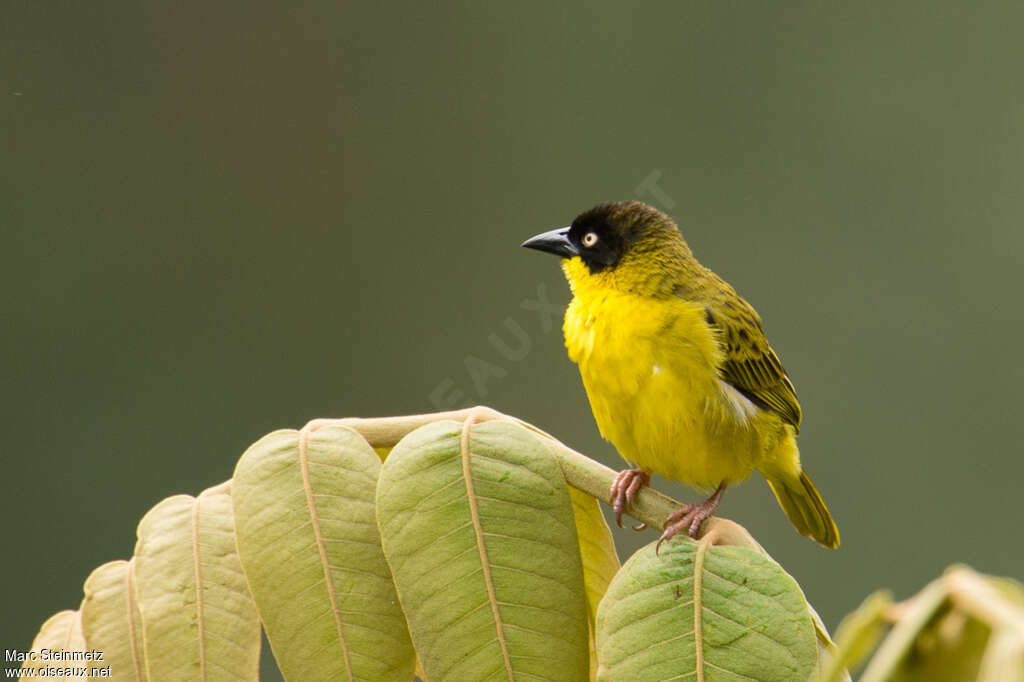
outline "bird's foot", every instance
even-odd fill
[[[688,536],[695,539],[703,522],[714,514],[717,508],[726,487],[726,483],[722,483],[709,498],[700,503],[683,505],[671,513],[666,520],[665,529],[656,546],[656,554],[662,544],[673,537],[681,531],[685,530]]]
[[[622,470],[617,474],[610,488],[610,503],[615,513],[618,526],[623,527],[621,516],[633,503],[636,495],[641,487],[649,484],[650,480],[649,474],[640,468]],[[641,524],[633,528],[640,530],[644,528],[646,524]]]

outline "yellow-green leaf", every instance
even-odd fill
[[[438,422],[413,431],[396,446],[382,467],[377,494],[377,514],[384,547],[420,658],[430,682],[523,678],[585,680],[588,674],[586,597],[570,494],[559,466],[537,434],[509,421],[474,422],[471,417],[463,424],[452,421]]]
[[[572,502],[582,564],[588,611],[588,630],[590,661],[590,680],[596,680],[598,665],[596,651],[596,634],[595,630],[597,609],[610,583],[619,569],[620,565],[610,530],[601,511],[598,501],[588,494],[570,486],[569,490]]]
[[[88,680],[87,668],[104,666],[101,662],[85,660],[73,660],[74,652],[86,652],[87,644],[82,633],[81,615],[79,611],[64,610],[50,617],[42,626],[32,644],[29,658],[24,661],[21,669],[37,671],[36,676],[48,679],[55,678],[74,680]]]
[[[84,635],[90,647],[104,653],[104,663],[110,666],[113,679],[122,680],[145,680],[145,665],[141,643],[141,618],[135,599],[133,584],[134,563],[122,560],[108,562],[95,569],[85,581],[81,615]]]
[[[886,609],[885,620],[892,623],[891,630],[874,653],[860,677],[863,682],[959,682],[964,679],[982,682],[1024,682],[1024,590],[1014,581],[981,575],[966,566],[952,566],[940,578],[929,583],[914,597]],[[842,630],[848,630],[846,623],[865,620],[872,613],[870,600],[845,620]]]
[[[991,630],[987,625],[958,611],[943,609],[942,614],[918,634],[911,649],[887,678],[887,682],[958,682],[977,679],[980,666],[988,644]],[[1013,679],[1005,667],[1002,676],[998,678],[1001,682],[1008,682]],[[1016,656],[1020,656],[1020,640],[1018,635]]]
[[[377,454],[358,433],[347,427],[330,427],[272,432],[249,448],[236,467],[233,492],[239,553],[279,668],[287,680],[411,680],[416,657],[381,548],[374,510],[374,496],[381,463]]]
[[[244,579],[235,546],[231,497],[223,484],[195,497],[180,495],[165,499],[146,514],[139,525],[135,556],[135,589],[142,620],[142,636],[148,678],[153,681],[240,679],[257,680],[260,642],[258,618]]]
[[[820,682],[834,682],[840,679],[844,669],[854,668],[871,653],[887,629],[886,610],[892,606],[892,595],[887,591],[879,591],[872,594],[853,612],[844,618],[836,632],[837,647],[833,656],[821,671]]]
[[[816,634],[806,602],[796,582],[772,560],[753,549],[712,545],[707,536],[698,543],[685,538],[665,543],[657,555],[655,542],[639,550],[619,571],[608,590],[598,612],[597,639],[601,678],[618,681],[656,679],[735,680],[752,679],[783,682],[807,680],[815,669],[817,658]]]

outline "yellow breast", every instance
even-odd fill
[[[619,291],[613,288],[579,286],[578,282],[563,325],[569,357],[578,364],[600,433],[611,442],[625,459],[642,468],[701,489],[713,488],[723,481],[731,482],[747,478],[768,447],[757,432],[763,412],[718,379],[716,368],[722,356],[702,307],[680,299],[653,299]]]

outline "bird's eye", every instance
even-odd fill
[[[588,232],[583,236],[582,241],[583,246],[590,248],[596,244],[598,240],[598,235],[594,232]]]

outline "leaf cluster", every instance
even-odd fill
[[[843,626],[846,637],[837,650],[795,581],[739,526],[723,519],[709,519],[698,542],[685,538],[640,549],[621,567],[598,500],[604,499],[614,473],[530,425],[485,408],[457,412],[378,419],[315,420],[300,430],[277,430],[254,443],[239,460],[233,479],[194,496],[176,495],[157,504],[140,522],[134,556],[98,567],[86,581],[80,609],[60,612],[43,625],[31,650],[102,651],[115,680],[181,680],[257,679],[262,630],[284,677],[290,680],[378,680],[593,679],[800,680],[819,675],[848,680],[845,667],[873,648],[879,618],[859,614]],[[677,502],[645,488],[631,513],[656,528]],[[23,667],[65,666],[36,657]],[[867,605],[871,614],[890,614],[876,600]]]

